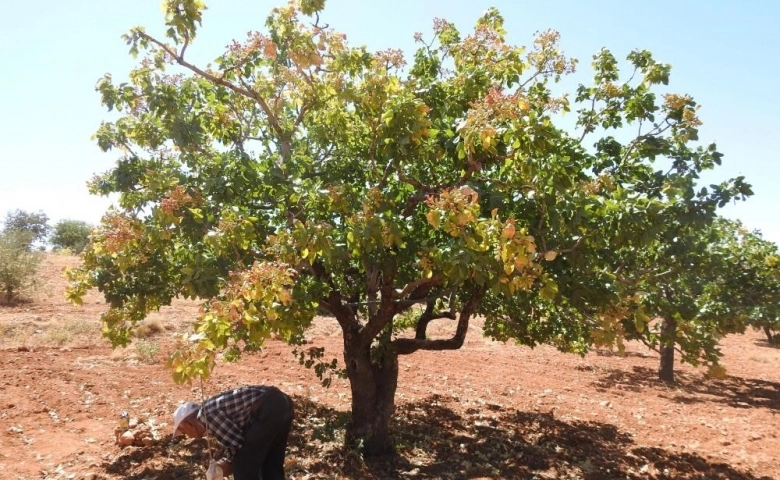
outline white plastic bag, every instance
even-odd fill
[[[211,462],[206,472],[206,480],[223,480],[223,471],[221,467],[215,462]]]

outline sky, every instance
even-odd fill
[[[606,46],[621,60],[634,48],[651,50],[658,61],[672,64],[670,90],[690,94],[702,105],[700,139],[706,142],[714,141],[725,155],[723,166],[702,179],[704,186],[742,174],[753,185],[754,197],[722,209],[723,216],[741,220],[748,228],[760,230],[765,238],[780,244],[780,165],[775,142],[780,133],[780,64],[775,57],[780,48],[780,2],[773,0],[658,0],[643,3],[623,0],[392,0],[327,0],[322,20],[347,35],[350,45],[365,45],[370,49],[401,48],[409,56],[414,50],[413,36],[416,30],[429,35],[434,17],[452,20],[462,31],[470,29],[480,14],[493,5],[503,14],[511,43],[529,45],[535,32],[553,28],[561,33],[562,50],[581,61],[572,83],[588,83],[591,56]],[[105,72],[122,79],[136,65],[120,35],[141,24],[151,33],[163,36],[161,0],[108,1],[96,0],[26,2],[5,0],[0,3],[0,214],[1,218],[10,210],[44,211],[52,224],[65,218],[97,223],[111,200],[89,195],[85,184],[92,176],[112,168],[118,154],[101,152],[91,137],[103,120],[111,120],[93,87]],[[262,30],[268,11],[286,0],[205,0],[208,8],[197,40],[188,51],[188,59],[204,65],[218,56],[233,38],[242,39],[249,30]]]

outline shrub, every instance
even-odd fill
[[[160,349],[159,344],[153,341],[145,339],[139,339],[135,344],[137,354],[140,362],[147,364],[151,364],[155,363]]]
[[[6,229],[0,233],[0,298],[8,303],[31,291],[38,285],[37,270],[43,256],[41,252],[30,250],[31,236],[28,232]]]
[[[55,225],[53,234],[50,239],[50,243],[57,249],[67,249],[76,254],[80,254],[88,244],[92,226],[86,222],[77,220],[62,220]]]

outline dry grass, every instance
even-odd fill
[[[63,346],[77,343],[81,344],[86,341],[92,343],[98,340],[99,328],[95,322],[84,320],[66,320],[66,321],[55,323],[45,330],[43,337],[45,345]]]
[[[161,333],[165,331],[166,329],[161,320],[157,319],[148,320],[141,323],[135,327],[133,334],[136,338],[145,339],[156,335]]]
[[[141,363],[150,364],[158,363],[159,359],[160,347],[158,343],[147,339],[140,339],[134,342],[136,352],[138,359]]]

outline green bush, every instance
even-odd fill
[[[86,222],[77,220],[62,220],[55,225],[53,233],[50,238],[50,242],[56,250],[67,249],[76,254],[80,254],[88,244],[92,226]]]
[[[43,256],[41,252],[30,250],[31,236],[29,232],[6,229],[0,233],[0,298],[9,304],[20,296],[29,292],[38,285],[37,270]]]

